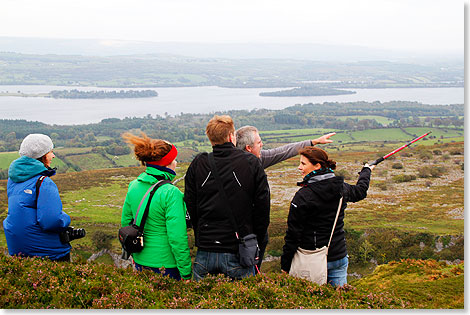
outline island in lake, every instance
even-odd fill
[[[154,97],[159,96],[157,92],[153,90],[136,90],[104,91],[80,91],[75,89],[73,90],[64,90],[60,91],[58,90],[54,90],[50,92],[48,97],[57,98],[80,99],[94,99],[117,98],[135,98]]]
[[[357,93],[354,91],[342,90],[330,88],[325,88],[305,86],[291,89],[272,92],[263,92],[259,93],[260,96],[281,97],[286,97],[307,96],[321,96],[334,95],[353,94]]]
[[[19,91],[11,93],[9,92],[1,92],[0,96],[7,96],[30,97],[44,97],[60,99],[102,99],[117,98],[115,99],[124,98],[138,98],[157,97],[158,93],[153,90],[136,90],[104,91],[80,91],[76,89],[71,90],[54,90],[47,93],[23,93]]]

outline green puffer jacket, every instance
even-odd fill
[[[170,184],[165,184],[158,189],[152,199],[148,217],[144,229],[144,247],[142,251],[132,255],[135,262],[141,265],[156,268],[164,267],[167,268],[178,268],[179,272],[183,279],[191,279],[191,261],[189,249],[185,216],[186,212],[186,208],[183,198],[183,193],[176,187]],[[170,180],[174,179],[175,175],[162,171],[152,167],[147,167],[145,172],[141,174],[129,184],[128,192],[124,203],[121,221],[121,225],[125,226],[129,225],[134,217],[142,198],[150,186],[158,182],[158,179],[151,175]],[[137,221],[139,225],[147,202],[146,200],[141,207]]]

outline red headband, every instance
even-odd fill
[[[170,164],[177,156],[178,152],[175,146],[173,145],[172,144],[171,150],[163,157],[159,160],[158,161],[146,162],[146,163],[151,165],[166,166]]]

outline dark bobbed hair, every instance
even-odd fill
[[[299,150],[299,154],[302,155],[308,159],[310,163],[314,164],[314,165],[318,163],[320,164],[322,168],[329,168],[333,170],[336,168],[336,161],[329,159],[328,154],[323,150],[319,148],[311,146],[307,146]]]

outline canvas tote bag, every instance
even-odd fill
[[[327,259],[328,251],[337,221],[342,203],[343,197],[341,197],[339,203],[338,209],[328,244],[328,246],[324,246],[321,248],[313,250],[307,250],[299,247],[293,257],[289,274],[292,276],[306,279],[321,285],[327,283]]]

